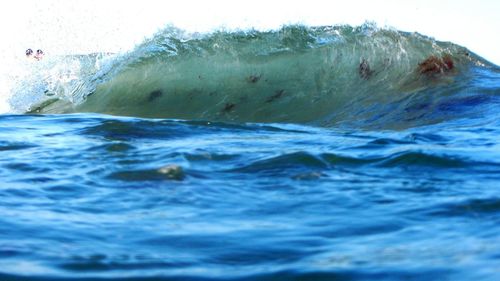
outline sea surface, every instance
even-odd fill
[[[463,47],[416,34],[365,26],[287,26],[275,31],[221,31],[208,34],[190,34],[169,26],[127,53],[100,53],[46,58],[38,62],[20,62],[10,82],[9,112],[0,116],[0,281],[55,280],[227,280],[500,280],[500,68]]]

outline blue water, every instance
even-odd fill
[[[385,280],[500,280],[500,73],[497,67],[474,62],[457,65],[458,72],[426,74],[416,80],[429,86],[411,84],[388,92],[399,94],[398,98],[383,98],[384,89],[375,73],[373,84],[362,86],[367,77],[358,77],[356,60],[352,73],[363,91],[338,114],[318,114],[312,122],[294,113],[294,101],[285,100],[293,90],[309,86],[275,77],[283,85],[291,85],[286,91],[263,95],[261,107],[280,102],[275,108],[291,112],[280,122],[283,114],[253,117],[240,110],[245,101],[208,104],[224,108],[224,113],[187,118],[150,118],[146,112],[169,114],[157,107],[147,107],[150,102],[164,98],[163,94],[146,93],[142,111],[129,100],[116,108],[128,113],[123,104],[135,106],[128,114],[111,115],[75,109],[69,114],[0,114],[0,280]],[[107,83],[124,76],[115,66],[109,73],[119,78],[93,79],[99,83]],[[263,83],[266,75],[238,82],[242,84]],[[103,96],[98,85],[88,98]],[[227,86],[228,95],[235,91],[235,85]],[[318,94],[329,94],[328,90],[319,89]],[[111,90],[109,95],[116,95],[120,90]],[[256,93],[267,90],[263,85]]]

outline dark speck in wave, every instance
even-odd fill
[[[234,109],[236,105],[237,104],[231,103],[226,103],[223,109],[222,110],[223,113],[228,113],[234,110]]]
[[[280,98],[285,94],[285,90],[281,89],[281,90],[276,91],[274,95],[270,96],[266,101],[266,103],[270,103],[275,101],[276,100]]]
[[[257,83],[259,81],[262,76],[262,75],[251,75],[247,77],[246,80],[247,82],[252,83]]]
[[[363,58],[359,66],[359,74],[361,78],[367,80],[371,77],[373,73],[367,60]]]
[[[148,98],[148,102],[152,102],[157,99],[161,97],[163,94],[164,93],[160,90],[157,90],[150,92]]]
[[[450,71],[454,68],[454,63],[450,55],[445,55],[441,57],[433,56],[431,56],[419,64],[418,69],[419,73],[422,74],[430,75],[437,74],[441,74]]]

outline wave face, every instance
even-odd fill
[[[342,26],[313,27],[288,26],[276,31],[261,31],[217,32],[209,34],[187,34],[173,27],[167,28],[141,44],[127,54],[113,56],[103,67],[96,67],[96,55],[91,58],[91,65],[77,73],[76,86],[65,84],[49,98],[30,106],[29,112],[52,113],[87,112],[143,117],[242,122],[279,122],[302,123],[324,126],[348,124],[364,127],[402,128],[434,123],[470,114],[471,108],[497,98],[498,91],[482,86],[476,87],[474,83],[478,78],[499,79],[498,68],[460,46],[435,40],[421,35],[381,29],[369,24],[358,27]],[[88,61],[89,57],[77,58]]]

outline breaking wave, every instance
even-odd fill
[[[166,28],[125,54],[96,54],[53,58],[30,66],[35,74],[17,84],[9,101],[12,111],[35,113],[59,113],[90,112],[141,117],[238,122],[275,122],[302,123],[323,126],[353,125],[363,127],[402,128],[434,123],[482,112],[476,108],[498,103],[498,87],[492,82],[500,77],[499,68],[462,47],[449,42],[439,42],[423,35],[379,28],[371,24],[356,27],[344,26],[311,27],[294,25],[271,31],[219,31],[208,34],[189,34],[173,27]]]

